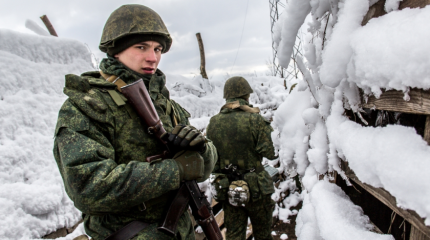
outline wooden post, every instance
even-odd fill
[[[40,17],[43,22],[47,28],[49,32],[52,36],[54,36],[58,37],[58,36],[54,28],[46,15],[44,15]]]
[[[427,142],[430,146],[430,115],[427,115],[426,118],[426,120],[424,134],[424,140],[427,141]]]
[[[200,53],[201,61],[200,71],[203,78],[208,79],[208,77],[206,73],[205,66],[205,56],[203,42],[200,33],[196,33],[196,36],[198,41]]]

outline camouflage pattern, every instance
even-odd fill
[[[219,155],[219,159],[214,169],[213,173],[221,178],[218,184],[221,186],[223,175],[221,171],[230,164],[238,166],[238,170],[247,170],[255,168],[256,171],[244,174],[244,180],[248,183],[251,194],[251,200],[243,207],[235,207],[228,203],[227,197],[220,196],[218,199],[227,199],[222,201],[225,214],[225,222],[227,230],[227,239],[245,239],[245,235],[248,215],[254,224],[255,239],[271,239],[270,231],[274,202],[269,198],[274,191],[273,181],[268,173],[262,169],[261,162],[263,157],[272,160],[276,158],[273,143],[271,137],[272,128],[269,122],[264,119],[260,114],[251,112],[244,111],[241,107],[231,108],[223,107],[220,113],[211,118],[210,122],[207,129],[207,137],[212,140],[217,149]],[[247,106],[252,107],[248,102],[240,98],[227,99],[226,107],[233,102],[239,102],[239,106]]]
[[[247,80],[242,77],[235,76],[237,77],[232,77],[227,80],[224,87],[224,96],[223,98],[227,99],[236,98],[252,93],[253,93],[253,91],[249,84]]]
[[[148,7],[138,4],[131,4],[127,5],[124,5],[112,12],[105,25],[103,31],[99,47],[101,51],[106,53],[108,48],[114,46],[116,40],[123,37],[134,34],[156,34],[164,36],[166,39],[166,48],[161,51],[164,53],[168,52],[172,43],[172,39],[161,17],[154,11]]]
[[[252,229],[255,240],[273,240],[271,233],[272,219],[272,214],[274,210],[275,202],[271,199],[271,195],[266,195],[262,200],[248,204],[246,207],[235,207],[223,201],[224,219],[224,223],[227,230],[226,235],[226,240],[246,240],[246,232],[248,220],[248,216],[250,218],[252,225]]]
[[[146,131],[140,120],[129,104],[118,105],[108,91],[114,91],[125,100],[122,94],[116,90],[116,85],[105,81],[98,72],[88,72],[79,76],[67,74],[64,92],[68,97],[60,110],[55,131],[54,156],[57,162],[68,195],[79,210],[83,212],[84,225],[87,233],[95,240],[103,239],[131,221],[139,220],[152,224],[132,239],[194,239],[194,231],[188,213],[182,214],[178,226],[178,233],[176,237],[170,236],[156,230],[158,223],[162,221],[180,183],[178,165],[171,159],[149,163],[145,162],[146,157],[162,153],[164,146]],[[165,86],[165,76],[160,70],[154,75],[144,78],[155,107],[167,132],[173,129],[172,117],[175,116],[179,123],[188,125],[189,113],[178,104],[169,98],[169,94]],[[208,141],[206,152],[202,154],[206,164],[216,163],[217,154],[214,146]],[[118,71],[121,67],[108,66],[119,63],[103,61],[101,68],[106,69],[114,69]],[[123,79],[127,83],[137,80],[131,77],[134,73]],[[114,74],[108,70],[107,74]]]

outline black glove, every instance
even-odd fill
[[[176,153],[177,152],[183,150],[196,151],[202,154],[206,149],[206,139],[200,131],[193,127],[189,125],[185,126],[186,125],[177,125],[171,133],[165,135],[161,137],[166,140]]]

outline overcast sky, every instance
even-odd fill
[[[203,39],[206,55],[206,68],[209,75],[216,74],[254,73],[263,74],[268,71],[266,61],[272,58],[269,7],[269,1],[265,0],[144,0],[137,1],[133,0],[127,1],[107,0],[0,0],[0,28],[12,29],[17,31],[31,33],[25,26],[26,18],[38,23],[41,27],[45,28],[39,17],[46,14],[60,37],[76,39],[88,45],[93,53],[99,58],[103,58],[105,54],[99,51],[98,46],[104,24],[111,12],[123,4],[132,3],[137,3],[145,5],[153,9],[160,14],[173,38],[173,44],[171,50],[163,55],[159,68],[165,72],[179,74],[199,74],[200,57],[195,33],[200,32]],[[239,43],[240,47],[234,67],[233,67]],[[242,40],[240,44],[242,29],[243,33]]]

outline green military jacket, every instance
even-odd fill
[[[180,187],[179,168],[172,158],[150,164],[145,161],[146,157],[161,154],[165,148],[156,138],[149,134],[125,98],[117,89],[116,85],[106,81],[98,72],[89,72],[81,75],[66,75],[64,93],[69,97],[60,110],[55,131],[54,156],[63,179],[66,192],[78,209],[82,211],[86,233],[96,240],[103,239],[133,220],[139,220],[152,224],[133,239],[175,239],[157,230],[158,223],[163,220],[176,190]],[[174,126],[173,115],[179,124],[189,124],[190,114],[177,103],[169,98],[169,93],[165,86],[165,76],[158,70],[150,80],[145,82],[156,110],[167,132],[172,131]],[[185,212],[179,220],[178,233],[181,239],[194,239],[193,227],[189,215]],[[208,142],[206,151],[202,155],[206,162],[216,159],[216,151],[212,143]]]
[[[271,137],[272,128],[269,122],[264,119],[259,113],[259,108],[253,108],[246,100],[239,98],[227,99],[227,104],[223,106],[219,114],[212,117],[207,128],[207,137],[212,140],[218,152],[219,159],[214,169],[213,173],[217,174],[230,165],[237,166],[238,170],[247,171],[255,168],[255,173],[245,175],[245,181],[247,181],[251,192],[252,199],[255,201],[260,199],[264,195],[270,194],[274,192],[273,182],[269,175],[261,165],[262,157],[272,160],[277,158]],[[220,187],[229,187],[227,185]]]

